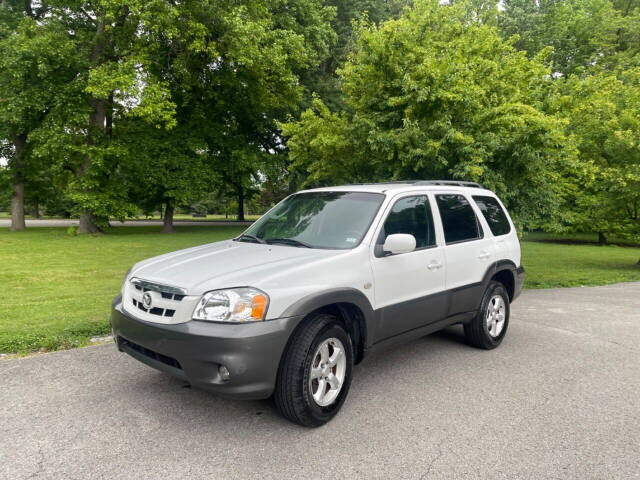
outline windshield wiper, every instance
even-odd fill
[[[308,243],[296,239],[290,238],[270,238],[265,240],[267,244],[278,243],[295,246],[297,247],[314,248],[313,246]]]
[[[244,239],[248,240],[252,242],[257,243],[264,244],[265,242],[264,240],[256,236],[248,234],[241,234],[241,235],[234,239],[234,240],[239,241],[244,241]]]

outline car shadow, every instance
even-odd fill
[[[444,340],[449,341],[455,343],[462,344],[466,345],[466,342],[462,325],[455,325],[426,336],[421,338],[420,340],[425,341],[429,341],[435,338]]]
[[[167,404],[172,405],[180,412],[179,417],[189,421],[200,418],[205,420],[219,430],[234,430],[243,424],[258,431],[264,428],[290,428],[308,430],[288,422],[280,415],[272,398],[263,400],[242,400],[228,399],[207,391],[196,388],[181,380],[170,377],[160,372],[149,370],[148,374],[138,376],[127,385],[130,394],[163,399],[156,406],[147,404],[148,415],[168,416],[173,409],[166,409]],[[357,389],[368,389],[370,385],[382,382],[392,382],[403,376],[402,370],[411,365],[415,368],[422,368],[427,374],[439,357],[446,354],[446,351],[466,347],[461,326],[455,326],[386,350],[383,355],[372,355],[354,368],[352,385],[350,395],[358,395]],[[363,393],[365,402],[369,395]],[[179,421],[178,417],[174,417],[174,423]]]

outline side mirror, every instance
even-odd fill
[[[393,234],[386,237],[383,247],[383,252],[388,255],[392,255],[413,252],[416,247],[416,241],[414,236],[410,234]]]

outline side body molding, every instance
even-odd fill
[[[406,340],[423,336],[456,323],[465,323],[471,320],[478,311],[485,291],[492,278],[501,271],[509,271],[513,285],[513,300],[520,293],[524,279],[524,268],[518,267],[511,260],[500,260],[490,265],[487,269],[482,281],[406,302],[375,310],[363,292],[353,288],[341,288],[331,289],[309,295],[295,302],[284,311],[282,317],[304,317],[310,313],[323,307],[337,304],[338,308],[345,308],[349,305],[355,305],[362,313],[362,318],[358,319],[363,340],[362,344],[363,350],[357,354],[358,362],[366,350],[384,344],[391,345]],[[414,303],[435,298],[444,302],[444,308],[437,316],[425,317],[423,326],[395,335],[383,335],[378,339],[381,322],[393,321],[393,317],[401,312],[411,314],[407,309]],[[424,309],[415,309],[414,315],[424,315]],[[404,311],[397,309],[407,307]]]

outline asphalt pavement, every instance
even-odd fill
[[[486,352],[466,346],[458,326],[368,358],[356,368],[350,394],[339,416],[319,429],[306,429],[283,420],[269,401],[231,401],[191,388],[117,352],[113,344],[10,360],[0,361],[0,479],[65,479],[294,478],[298,479],[379,478],[621,479],[640,478],[640,282],[602,287],[527,291],[513,304],[509,332],[500,348]]]

